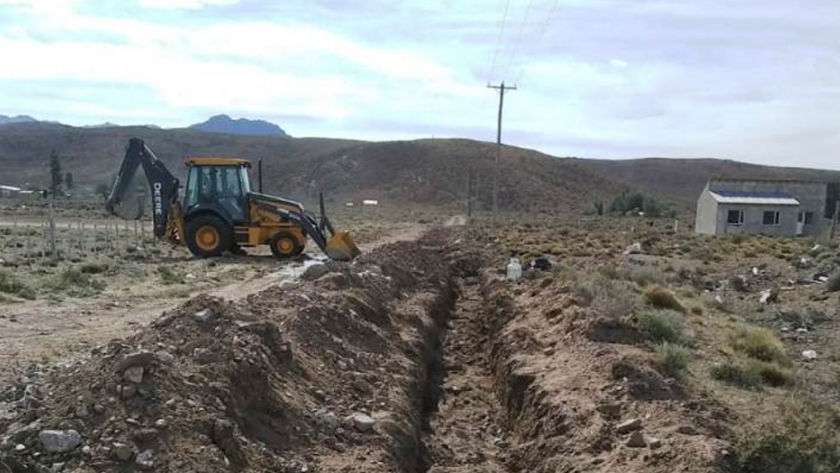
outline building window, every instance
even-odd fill
[[[777,211],[763,211],[763,225],[780,225],[780,213]]]
[[[744,219],[744,212],[741,210],[729,210],[727,216],[727,224],[734,225],[743,225]]]

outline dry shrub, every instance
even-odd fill
[[[617,270],[618,277],[627,280],[632,281],[641,286],[646,286],[650,284],[660,284],[664,282],[665,278],[662,272],[659,268],[648,266],[631,266],[629,267],[622,267]]]
[[[765,384],[776,387],[780,387],[793,384],[794,379],[791,371],[781,366],[775,362],[770,362],[755,360],[751,360],[747,365],[747,371],[756,373],[762,379]]]
[[[685,311],[684,307],[670,291],[660,286],[654,286],[649,288],[644,292],[643,296],[646,304],[659,309],[668,309],[678,311],[684,313]]]
[[[730,287],[736,291],[741,292],[747,292],[748,290],[746,280],[743,276],[737,275],[729,278],[729,283]]]
[[[621,281],[613,280],[602,274],[597,273],[584,278],[575,286],[575,294],[586,303],[597,309],[609,317],[617,318],[631,314],[636,306],[635,296]]]
[[[835,292],[840,291],[840,272],[839,272],[830,277],[826,284],[826,290],[829,292]]]
[[[684,379],[691,353],[687,348],[678,344],[670,343],[666,341],[658,345],[656,349],[659,359],[659,363],[665,375],[679,380]]]
[[[682,313],[672,310],[664,309],[648,309],[640,312],[637,317],[640,331],[655,342],[669,342],[673,344],[680,344],[685,342],[686,337],[684,332],[685,326],[684,318]]]
[[[744,327],[732,338],[731,343],[732,347],[737,351],[757,360],[768,362],[775,362],[787,367],[790,363],[782,343],[772,332],[766,329],[758,327]]]
[[[68,267],[55,275],[48,285],[51,289],[58,291],[64,291],[69,295],[73,297],[87,297],[95,295],[103,291],[105,287],[105,282],[95,279],[88,274],[74,267]]]
[[[748,370],[742,365],[731,361],[726,362],[712,366],[710,372],[713,379],[746,389],[759,389],[762,383],[762,379],[759,373]]]
[[[778,409],[778,416],[762,423],[751,423],[749,429],[741,435],[736,447],[738,454],[739,465],[744,473],[825,473],[836,472],[840,463],[840,437],[837,426],[840,422],[837,412],[829,406],[821,406],[806,402],[788,401]]]
[[[21,280],[14,274],[5,270],[0,270],[0,292],[3,292],[11,294],[15,294],[25,299],[35,299],[36,295],[34,290],[31,287]]]

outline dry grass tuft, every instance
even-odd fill
[[[744,327],[731,339],[731,345],[735,350],[744,354],[754,359],[766,362],[775,362],[785,366],[789,365],[790,361],[785,351],[784,345],[772,332],[766,329],[758,327]]]
[[[643,296],[646,304],[658,309],[668,309],[677,311],[685,314],[685,308],[670,291],[660,286],[654,286],[649,288],[644,292]]]

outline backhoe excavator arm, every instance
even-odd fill
[[[129,142],[123,162],[105,205],[108,212],[124,219],[140,219],[143,214],[142,206],[132,209],[127,208],[126,201],[137,172],[138,168],[142,167],[152,195],[154,232],[155,236],[159,238],[166,236],[171,211],[178,198],[178,180],[140,139],[132,138]]]

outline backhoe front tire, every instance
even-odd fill
[[[229,225],[222,219],[214,215],[201,215],[192,220],[187,225],[186,234],[186,243],[188,248],[192,254],[200,258],[214,257],[219,256],[232,245],[232,231]]]
[[[270,240],[269,244],[272,254],[278,259],[285,259],[299,255],[303,250],[303,246],[299,244],[298,239],[291,233],[282,231],[275,234]]]

